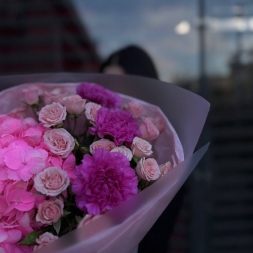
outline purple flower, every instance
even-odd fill
[[[131,113],[115,109],[110,109],[102,107],[97,111],[96,121],[96,125],[90,129],[91,134],[95,134],[97,133],[100,138],[102,138],[107,135],[114,137],[114,142],[117,146],[125,142],[130,144],[135,137],[141,136],[141,132],[139,130],[138,121],[132,117]]]
[[[77,94],[81,96],[82,98],[87,99],[92,102],[93,102],[103,105],[101,106],[112,107],[120,107],[121,103],[121,99],[120,96],[113,92],[97,84],[85,83],[81,83],[81,84],[77,86]]]
[[[82,161],[82,164],[76,167],[76,171],[77,177],[74,181],[72,189],[76,196],[76,204],[81,210],[86,211],[90,214],[97,215],[109,210],[137,194],[137,190],[138,180],[133,169],[130,167],[128,159],[123,154],[116,152],[112,152],[102,149],[97,149],[94,156],[89,155],[85,155]]]

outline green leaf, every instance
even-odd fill
[[[76,222],[79,224],[83,218],[79,216],[75,216]]]
[[[81,147],[80,146],[80,150],[83,155],[88,154],[90,154],[89,148],[87,147],[83,147],[85,146]]]
[[[35,244],[36,243],[36,239],[44,232],[38,231],[39,232],[34,231],[28,234],[27,235],[20,243],[22,245],[30,246]]]
[[[60,218],[57,222],[53,223],[53,226],[57,234],[58,235],[60,231],[61,227],[61,220]]]
[[[138,163],[141,159],[142,158],[134,157],[133,158],[133,159],[136,163],[137,165]]]
[[[71,213],[71,212],[64,210],[63,211],[63,217],[64,217]]]

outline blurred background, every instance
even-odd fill
[[[81,0],[0,0],[0,75],[54,72],[98,72],[101,64],[110,54],[121,48],[131,44],[138,45],[149,54],[156,66],[159,77],[162,81],[170,82],[199,94],[211,102],[212,108],[200,144],[212,141],[209,152],[186,183],[187,190],[171,236],[168,240],[168,253],[253,253],[253,87],[253,0],[129,0],[99,0],[95,1]]]

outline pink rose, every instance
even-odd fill
[[[95,220],[101,216],[102,215],[97,215],[95,216],[91,214],[86,214],[84,218],[82,219],[78,225],[78,228],[81,228],[85,226],[91,222],[91,221]]]
[[[133,155],[140,158],[149,156],[153,153],[152,149],[152,145],[148,142],[145,140],[138,137],[135,137],[133,140],[131,147],[131,149],[133,153]]]
[[[94,154],[96,149],[100,148],[105,149],[109,151],[110,151],[116,147],[116,145],[112,141],[105,139],[100,139],[100,140],[93,142],[90,146],[90,152],[93,156]]]
[[[33,87],[25,88],[23,89],[22,92],[23,101],[27,104],[30,105],[37,104],[39,102],[39,98],[40,92],[39,88],[35,86],[31,86]]]
[[[141,136],[143,139],[148,140],[152,140],[158,137],[159,135],[159,131],[152,121],[152,119],[150,118],[143,118],[143,120],[139,128],[140,131],[142,135]]]
[[[47,225],[51,225],[51,224],[56,222],[60,219],[63,214],[63,211],[64,205],[63,201],[59,199],[54,199],[56,200],[50,200],[40,204],[38,210],[38,212],[36,216],[36,221]]]
[[[63,158],[65,158],[71,153],[75,146],[75,142],[73,137],[68,133],[68,131],[62,128],[58,128],[60,129],[53,129],[45,132],[43,137],[44,139],[45,144],[46,144],[51,152],[62,157]]]
[[[58,237],[48,232],[45,232],[45,233],[39,236],[36,240],[37,245],[34,246],[34,251],[35,251],[41,248],[58,239]]]
[[[138,117],[139,119],[143,111],[143,109],[142,105],[136,102],[130,102],[127,107],[126,110],[131,113],[133,117],[138,119]]]
[[[78,115],[82,113],[84,111],[85,107],[86,100],[82,99],[79,95],[69,95],[71,96],[64,97],[62,102],[66,107],[66,109],[69,114]]]
[[[165,130],[165,126],[163,120],[159,117],[154,117],[156,118],[152,118],[154,125],[156,126],[160,133],[164,131]]]
[[[168,173],[173,167],[171,163],[172,162],[167,161],[169,162],[163,163],[165,164],[159,165],[159,166],[161,174],[160,177],[161,177]]]
[[[43,100],[46,105],[51,104],[54,102],[58,102],[62,104],[63,98],[69,95],[63,91],[64,90],[60,88],[56,88],[50,91],[45,91],[43,95]]]
[[[158,165],[155,159],[151,158],[145,159],[146,158],[141,158],[136,167],[136,172],[139,177],[147,181],[153,181],[158,179],[160,175],[160,170]]]
[[[113,152],[118,152],[124,155],[128,158],[129,161],[131,161],[133,157],[133,155],[131,151],[131,150],[124,146],[119,146],[121,147],[116,147],[110,151]]]
[[[56,196],[63,192],[63,191],[67,189],[70,180],[69,179],[66,172],[63,170],[57,167],[50,167],[37,174],[34,179],[34,186],[37,191],[48,196]]]
[[[45,127],[49,127],[57,125],[61,123],[62,123],[62,121],[66,119],[66,107],[62,106],[61,104],[57,102],[57,103],[54,102],[53,104],[47,105],[40,110],[39,115],[39,121],[41,121],[44,125]]]
[[[95,124],[96,120],[97,111],[101,108],[101,105],[91,102],[88,102],[85,107],[86,111],[85,109],[85,114],[88,120],[90,120],[92,124]]]

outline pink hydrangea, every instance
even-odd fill
[[[76,167],[77,173],[77,177],[74,181],[72,189],[76,196],[76,204],[81,210],[86,211],[90,214],[97,215],[109,210],[137,194],[137,190],[138,180],[133,169],[130,166],[128,159],[123,154],[116,152],[112,152],[102,149],[97,149],[94,156],[89,155],[85,155],[82,161],[82,164]]]
[[[99,137],[102,138],[107,135],[112,136],[116,145],[118,146],[124,142],[131,143],[134,137],[138,137],[142,134],[139,130],[138,121],[132,117],[131,113],[115,109],[110,109],[103,107],[98,110],[97,115],[96,122],[96,126],[89,129],[92,134],[98,134]]]
[[[77,94],[81,96],[81,97],[90,101],[93,102],[100,104],[103,106],[110,107],[120,107],[121,103],[121,99],[120,96],[113,92],[97,84],[93,84],[84,82],[77,86]]]
[[[21,239],[22,235],[21,231],[17,229],[10,229],[0,228],[0,252],[3,253],[31,253],[32,251],[32,247],[24,246],[19,245],[18,242]]]

